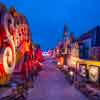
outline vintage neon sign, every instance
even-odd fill
[[[5,11],[3,10],[1,5],[0,4],[1,9],[0,7],[0,84],[2,84],[6,83],[7,80],[11,78],[10,77],[14,71],[15,71],[17,67],[18,68],[22,67],[23,60],[22,60],[24,57],[25,52],[28,51],[29,51],[31,41],[30,39],[31,37],[30,38],[30,33],[27,21],[25,17],[21,14],[16,12],[15,8],[10,9],[9,11],[5,10]],[[28,42],[29,40],[30,42]]]
[[[14,43],[13,36],[11,36],[11,34],[8,29],[8,19],[12,20],[11,21],[11,24],[13,28],[14,26],[14,20],[12,16],[8,13],[5,13],[4,18],[4,27],[8,40],[8,41],[10,44],[10,46],[6,47],[3,55],[3,63],[5,71],[7,74],[11,74],[13,71],[15,67],[16,58],[15,47]]]

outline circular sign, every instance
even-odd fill
[[[12,73],[15,67],[15,62],[13,58],[13,54],[14,55],[11,48],[10,47],[6,47],[3,54],[3,65],[6,73],[10,74],[11,73]]]

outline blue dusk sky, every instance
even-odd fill
[[[47,50],[48,48],[52,48],[56,46],[57,43],[61,38],[62,37],[64,24],[66,24],[69,28],[69,32],[74,32],[75,34],[75,36],[79,36],[83,33],[96,26],[96,25],[100,25],[100,0],[1,0],[2,4],[3,2],[7,7],[8,9],[10,6],[14,6],[15,7],[17,11],[23,13],[27,18],[29,22],[31,33],[32,31],[32,39],[35,43],[39,43],[41,46],[43,50]]]

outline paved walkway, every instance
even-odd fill
[[[49,60],[45,62],[44,65],[44,70],[40,72],[38,77],[34,84],[34,88],[30,90],[30,93],[28,97],[28,100],[87,100],[82,94],[71,85],[68,82],[64,77],[64,76],[56,67],[56,65],[55,65]]]

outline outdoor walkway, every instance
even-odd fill
[[[68,82],[64,77],[64,75],[56,68],[56,64],[55,66],[51,61],[52,60],[49,60],[45,62],[44,65],[44,70],[40,72],[38,77],[34,84],[34,88],[30,90],[30,93],[28,97],[28,100],[87,100],[89,99],[85,99],[87,98],[83,95],[71,85]]]

